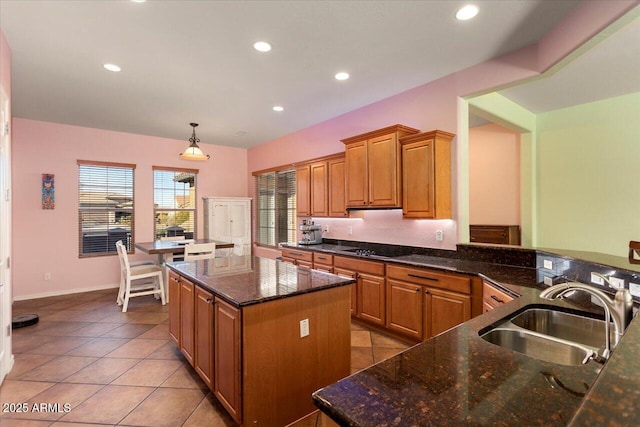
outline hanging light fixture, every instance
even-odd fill
[[[191,142],[190,146],[179,156],[183,159],[190,160],[207,160],[211,157],[209,155],[205,155],[199,147],[197,143],[200,142],[200,139],[196,137],[195,128],[199,125],[196,123],[189,123],[193,128],[193,132],[189,142]]]

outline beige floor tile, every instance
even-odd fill
[[[408,345],[401,341],[391,337],[382,334],[377,332],[372,331],[371,334],[373,345],[375,347],[394,348],[401,349],[405,349],[409,347]]]
[[[17,378],[23,380],[45,381],[58,382],[73,374],[81,369],[97,360],[96,358],[88,357],[64,356],[59,356],[34,369],[26,372]]]
[[[183,363],[183,366],[176,370],[166,381],[162,383],[161,387],[199,389],[205,390],[209,388],[198,375],[193,368]]]
[[[64,382],[73,383],[102,384],[109,384],[141,361],[136,359],[101,358],[70,376],[64,379]]]
[[[111,310],[97,310],[93,311],[84,311],[80,314],[74,317],[74,321],[91,322],[99,322],[103,320],[116,314]]]
[[[373,347],[374,362],[377,363],[381,361],[394,356],[404,350],[400,349],[390,348],[381,348]]]
[[[46,427],[51,426],[51,422],[49,421],[26,420],[20,419],[12,419],[0,416],[0,426],[5,427]]]
[[[22,353],[26,353],[39,346],[57,338],[53,336],[26,335],[14,335],[12,339],[12,350],[14,354]]]
[[[135,338],[153,328],[155,326],[151,324],[121,324],[120,326],[102,335],[103,337],[126,338]]]
[[[40,420],[48,420],[55,421],[67,413],[100,390],[103,386],[99,385],[77,384],[69,384],[59,383],[45,390],[27,401],[30,411],[26,413],[14,413],[10,414],[9,418],[29,419]],[[36,411],[35,408],[41,408]]]
[[[0,388],[0,402],[5,403],[13,403],[24,402],[28,400],[54,385],[57,383],[47,382],[25,381],[5,379]]]
[[[373,355],[372,348],[360,347],[351,347],[351,368],[360,369],[368,367],[373,364]]]
[[[159,324],[146,332],[137,337],[139,338],[144,339],[161,339],[165,340],[170,338],[169,333],[169,329],[167,324]]]
[[[129,317],[127,317],[126,313],[124,313],[120,311],[113,314],[97,321],[99,322],[110,323],[116,323],[125,324],[129,322],[130,321]]]
[[[140,339],[136,338],[121,346],[117,349],[107,354],[105,357],[130,358],[145,358],[155,351],[167,342],[167,340],[158,340]]]
[[[72,332],[67,334],[67,336],[97,337],[98,337],[111,331],[122,326],[121,324],[115,323],[90,323],[89,325],[78,329]]]
[[[44,355],[22,354],[14,354],[15,360],[14,365],[12,369],[9,373],[6,378],[9,379],[13,379],[17,378],[25,373],[30,371],[50,361],[57,356],[51,355]]]
[[[101,357],[115,350],[130,341],[129,339],[121,338],[94,338],[84,344],[69,351],[65,354],[75,356],[82,356]]]
[[[147,357],[149,359],[163,359],[178,360],[185,361],[185,359],[181,352],[177,346],[172,340],[168,340],[168,342]]]
[[[37,354],[49,354],[62,355],[88,342],[92,339],[84,337],[56,337],[56,339],[47,342],[39,346],[30,349],[28,353]]]
[[[150,386],[157,387],[164,382],[182,366],[182,362],[174,360],[158,360],[144,359],[112,382],[112,384],[117,385],[146,386]]]
[[[35,325],[23,328],[25,332],[38,335],[55,336],[66,336],[83,327],[90,325],[90,323],[84,322],[80,322],[42,321]]]
[[[213,395],[210,391],[182,426],[183,427],[236,427],[237,425]]]
[[[39,317],[41,320],[52,321],[63,321],[61,322],[68,321],[75,322],[74,317],[83,313],[82,311],[74,310],[60,310],[48,315]]]
[[[170,427],[181,426],[205,397],[204,391],[192,389],[166,389],[157,389],[141,404],[128,415],[122,422],[123,425],[140,426],[147,426]]]
[[[153,324],[155,325],[159,324],[168,318],[169,314],[165,313],[148,312],[146,311],[136,312],[130,309],[126,314],[129,319],[130,323],[140,324],[138,323],[147,324]]]
[[[59,421],[70,422],[98,423],[107,424],[117,424],[154,391],[154,388],[148,387],[135,387],[107,385],[81,404],[73,408],[70,413],[63,416]]]
[[[358,347],[372,347],[371,333],[369,331],[351,330],[351,346]]]
[[[351,330],[369,330],[369,329],[359,323],[355,322],[351,322]]]
[[[110,424],[106,424],[84,423],[79,423],[63,422],[57,421],[50,425],[49,427],[115,427],[114,425]]]

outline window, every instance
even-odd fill
[[[153,167],[154,177],[154,233],[155,239],[167,236],[183,236],[188,239],[195,238],[196,234],[195,226],[196,222],[196,177],[199,170]]]
[[[115,244],[118,240],[122,240],[128,250],[132,250],[133,240],[134,214],[134,175],[135,165],[78,160],[78,183],[79,195],[78,199],[79,213],[79,256],[84,257],[117,254]]]
[[[296,239],[296,177],[295,170],[275,171],[256,175],[256,193],[257,197],[256,212],[257,243],[274,246],[282,242],[295,243]]]

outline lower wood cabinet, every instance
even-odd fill
[[[219,400],[236,421],[240,422],[242,413],[241,400],[241,367],[240,340],[241,318],[240,310],[220,299],[216,299],[215,304],[214,335],[215,339],[214,352],[215,367],[213,392]]]
[[[427,288],[425,291],[425,327],[428,329],[426,337],[432,337],[439,334],[468,320],[471,318],[471,297],[467,295],[451,292],[435,288]]]
[[[168,282],[168,292],[170,304],[169,305],[169,334],[178,347],[180,347],[180,328],[181,324],[180,319],[180,276],[170,271]]]
[[[514,299],[513,297],[495,287],[485,280],[483,283],[483,312],[489,311]]]
[[[309,268],[313,268],[313,253],[308,251],[288,249],[289,248],[282,248],[282,261]]]
[[[194,304],[195,300],[194,287],[193,283],[181,277],[180,282],[180,348],[187,361],[193,366],[194,365],[195,343],[195,309]]]
[[[350,285],[351,291],[351,300],[350,311],[352,316],[355,316],[357,313],[357,283],[353,283],[355,284]],[[333,273],[340,276],[349,278],[353,279],[357,279],[357,273],[354,271],[338,267],[334,267]]]
[[[387,293],[386,297],[387,311],[387,328],[415,338],[420,340],[424,338],[423,327],[424,323],[423,294],[423,286],[404,282],[392,279],[387,279]]]
[[[214,381],[214,344],[213,340],[214,332],[214,316],[213,295],[200,287],[195,286],[195,343],[194,368],[210,389],[213,389]]]
[[[386,311],[385,278],[385,264],[381,262],[370,261],[347,257],[334,256],[333,262],[335,274],[356,278],[355,289],[352,290],[352,315],[358,318],[374,324],[384,326],[385,324]]]

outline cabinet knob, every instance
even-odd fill
[[[206,301],[207,303],[211,303],[213,302],[213,298],[207,298]]]
[[[429,290],[425,290],[425,294],[429,294]]]
[[[420,291],[420,288],[416,288],[415,291],[418,292]]]

